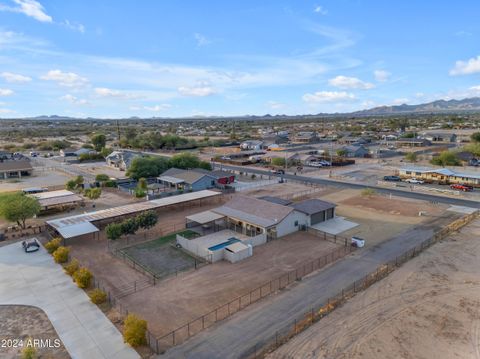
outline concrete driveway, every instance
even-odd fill
[[[71,357],[75,359],[86,358],[117,358],[126,359],[140,358],[136,351],[123,343],[122,335],[104,314],[91,302],[85,292],[77,287],[69,276],[64,273],[62,267],[54,262],[52,258],[43,247],[37,252],[26,254],[19,242],[9,245],[0,247],[0,305],[11,304],[35,306],[43,310],[47,315]]]

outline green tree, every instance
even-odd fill
[[[137,188],[144,190],[146,190],[148,186],[147,180],[143,177],[138,180]]]
[[[442,166],[459,166],[461,165],[461,161],[460,161],[455,153],[451,151],[442,151],[438,156],[434,157],[431,161],[432,164]]]
[[[99,152],[105,147],[106,143],[106,136],[103,134],[96,134],[91,137],[91,141],[96,151]]]
[[[156,212],[154,211],[146,211],[136,216],[136,220],[138,225],[140,228],[149,229],[155,226],[158,220],[158,216]]]
[[[41,208],[39,203],[37,199],[24,194],[20,192],[14,193],[4,194],[0,196],[0,217],[2,217],[8,221],[15,222],[24,229],[26,226],[26,220],[35,216],[40,212]]]
[[[123,331],[124,341],[133,347],[134,347],[146,344],[146,338],[147,322],[134,314],[129,313],[124,321],[124,327]]]
[[[471,140],[476,143],[480,143],[480,132],[476,132],[471,135]]]
[[[94,187],[96,188],[90,188],[86,189],[84,194],[85,194],[86,197],[92,200],[94,200],[98,199],[101,195],[102,191],[101,188]]]
[[[123,235],[130,234],[135,234],[136,232],[139,228],[139,226],[135,218],[130,218],[125,220],[120,223],[121,230]]]
[[[181,153],[173,156],[170,158],[169,165],[171,167],[183,169],[201,168],[200,167],[201,160],[198,157],[191,153],[185,152],[186,153]]]
[[[114,151],[110,148],[105,147],[101,149],[100,153],[103,158],[105,158],[113,152]]]
[[[98,174],[97,176],[96,174],[95,180],[98,182],[105,182],[110,180],[110,177],[108,175],[104,174]]]
[[[417,157],[416,153],[412,152],[410,152],[405,155],[405,159],[410,162],[417,162]]]
[[[338,149],[336,152],[337,155],[343,157],[347,155],[347,151],[344,149]]]
[[[169,168],[169,162],[167,158],[161,157],[153,157],[149,156],[147,157],[138,157],[133,160],[131,165],[127,172],[127,175],[134,179],[156,177]]]
[[[69,180],[68,182],[67,180],[66,186],[65,184],[66,189],[71,191],[76,189],[77,185],[78,184],[74,181],[76,180]]]
[[[111,240],[115,240],[119,239],[122,235],[122,228],[120,224],[114,223],[110,223],[112,224],[107,225],[105,229],[106,234],[107,238]]]

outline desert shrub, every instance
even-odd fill
[[[57,250],[61,245],[61,239],[59,238],[54,238],[45,244],[45,249],[51,254]]]
[[[134,314],[129,313],[124,321],[124,329],[123,333],[124,341],[133,347],[139,346],[145,344],[146,344],[146,338],[147,322]]]
[[[25,346],[22,350],[21,354],[21,358],[24,359],[35,359],[37,358],[37,354],[36,349],[32,346]]]
[[[56,263],[65,263],[68,261],[69,255],[69,248],[67,247],[61,246],[54,252],[53,253],[53,257]]]
[[[92,276],[91,272],[86,268],[83,267],[79,269],[73,274],[73,278],[78,287],[83,288],[87,288],[89,287],[91,282]]]
[[[370,197],[374,195],[375,194],[375,190],[371,188],[365,188],[361,191],[361,195],[365,197]]]
[[[79,263],[77,259],[74,259],[64,266],[64,269],[67,274],[71,276],[79,269]]]
[[[100,289],[96,288],[89,293],[89,295],[91,302],[98,305],[99,304],[101,304],[105,302],[107,298],[107,293]]]

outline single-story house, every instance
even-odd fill
[[[467,184],[476,187],[480,187],[480,174],[474,174],[462,172],[459,172],[445,168],[437,169],[418,167],[410,167],[406,168],[400,168],[398,171],[400,178],[415,178],[423,180],[426,182],[432,182],[444,184]]]
[[[416,138],[400,138],[395,141],[395,142],[397,146],[406,147],[423,147],[430,146],[431,142],[430,141],[426,139]]]
[[[453,133],[423,133],[421,137],[422,138],[432,142],[456,142],[457,140],[457,135]]]
[[[346,152],[345,157],[350,157],[363,158],[369,155],[369,150],[362,146],[345,146],[340,149]]]
[[[274,239],[298,231],[301,225],[307,225],[307,215],[301,212],[297,211],[292,207],[286,206],[268,201],[251,197],[243,196],[237,196],[222,206],[210,211],[224,216],[227,228],[232,229],[241,233],[250,234],[251,236],[265,234],[268,239]]]
[[[33,170],[30,160],[26,159],[22,159],[20,160],[4,160],[0,161],[0,178],[6,179],[11,178],[20,178],[23,176],[27,176],[31,174]]]
[[[71,148],[68,148],[64,149],[60,149],[60,155],[63,157],[74,157],[79,156],[75,153],[79,150],[77,149]]]
[[[208,173],[204,173],[200,171],[192,170],[186,170],[174,168],[171,168],[164,172],[157,178],[157,182],[169,188],[173,188],[177,190],[192,191],[196,191],[203,190],[216,187],[217,178],[212,175]]]
[[[371,139],[363,137],[344,137],[339,140],[339,144],[340,143],[351,145],[363,145],[367,144],[371,142]]]
[[[144,157],[143,153],[133,151],[123,150],[118,151],[114,151],[106,157],[106,163],[108,166],[120,169],[122,171],[128,170],[133,160],[138,157]]]
[[[243,141],[240,145],[240,149],[243,150],[249,151],[254,150],[256,151],[264,149],[263,148],[264,142],[259,140],[246,140],[248,141]]]
[[[308,131],[301,131],[303,132],[298,132],[293,136],[292,141],[294,143],[314,143],[318,141],[318,137],[316,132]]]

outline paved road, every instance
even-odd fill
[[[373,271],[381,264],[394,259],[400,254],[414,247],[433,235],[433,233],[460,216],[451,212],[429,223],[408,230],[377,246],[359,251],[343,259],[315,275],[309,277],[290,289],[276,296],[270,297],[236,314],[232,318],[197,335],[178,347],[174,347],[158,358],[227,359],[242,358],[249,354],[256,344],[266,342],[275,335],[276,330],[281,331],[286,323],[292,322],[302,313],[307,312],[310,308],[319,306],[331,297],[336,295],[355,281],[362,279],[365,275]]]
[[[379,193],[390,194],[403,197],[417,199],[421,200],[438,202],[453,205],[466,206],[480,209],[480,201],[472,200],[461,198],[455,198],[437,195],[428,193],[412,192],[395,188],[388,188],[363,184],[343,182],[331,179],[309,177],[302,175],[293,175],[288,173],[277,177],[283,177],[288,180],[302,181],[313,184],[317,184],[335,186],[339,188],[352,188],[356,189],[371,188],[375,189]],[[221,167],[224,169],[240,171],[264,175],[272,175],[271,171],[247,167],[227,165],[222,164]],[[216,167],[220,167],[220,164],[216,164]]]

